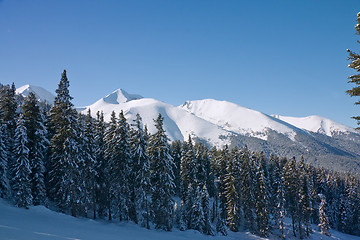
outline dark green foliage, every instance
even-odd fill
[[[69,82],[66,75],[65,69],[56,91],[57,95],[55,98],[54,106],[50,109],[51,115],[52,126],[54,134],[51,140],[51,169],[49,173],[50,177],[49,181],[50,191],[50,198],[54,200],[62,211],[70,210],[72,216],[78,216],[80,209],[81,196],[80,192],[81,186],[80,171],[81,161],[82,161],[79,147],[80,145],[79,132],[77,118],[78,120],[77,113],[71,102],[72,97],[69,94]]]
[[[48,148],[49,142],[47,138],[47,132],[44,121],[45,119],[38,104],[38,102],[34,94],[30,93],[22,106],[23,116],[24,114],[24,125],[26,128],[26,132],[28,140],[26,145],[29,150],[29,154],[28,158],[30,163],[31,173],[30,177],[33,200],[33,205],[41,205],[45,203],[46,197],[45,181],[44,177],[45,171],[44,161],[45,159],[46,149]]]
[[[349,81],[347,82],[351,83],[355,83],[356,86],[351,89],[346,91],[346,93],[350,95],[351,97],[356,96],[360,96],[360,74],[355,74],[348,77]],[[349,65],[347,66],[349,67],[357,71],[358,73],[360,70],[360,55],[348,49],[349,57],[347,59],[351,61]],[[357,34],[360,34],[360,13],[358,13],[357,16],[357,22],[358,22],[355,26],[355,28],[357,32]],[[357,124],[359,125],[360,123],[360,116],[355,116],[354,119],[357,120]],[[359,106],[360,102],[360,100],[354,103]]]
[[[150,137],[148,149],[148,153],[150,160],[151,181],[152,187],[152,201],[153,221],[155,225],[155,228],[170,231],[173,225],[173,220],[174,202],[172,198],[175,189],[174,178],[172,170],[174,166],[173,160],[170,153],[170,146],[168,142],[168,139],[163,128],[163,118],[160,113],[155,121],[155,125],[157,132]]]
[[[15,133],[14,150],[14,163],[11,170],[14,176],[11,180],[11,185],[13,193],[14,201],[15,205],[19,207],[23,207],[27,208],[31,205],[32,201],[31,187],[30,182],[30,177],[31,171],[28,156],[29,158],[29,150],[26,145],[27,145],[28,141],[26,133],[26,128],[24,124],[23,116],[21,115],[18,120],[16,127]]]

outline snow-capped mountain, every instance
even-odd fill
[[[319,116],[312,116],[303,118],[287,117],[275,115],[270,115],[246,108],[230,102],[209,99],[185,102],[182,106],[175,106],[150,98],[145,98],[137,94],[131,94],[120,88],[89,106],[76,109],[86,115],[89,108],[94,118],[99,110],[104,112],[105,121],[109,121],[112,110],[117,114],[123,111],[130,125],[138,113],[142,116],[143,124],[147,126],[150,133],[155,133],[154,120],[160,112],[164,118],[164,128],[170,140],[187,140],[188,136],[214,146],[221,147],[227,144],[231,146],[242,146],[247,145],[251,151],[262,151],[266,154],[274,153],[280,156],[289,157],[298,157],[303,156],[307,161],[316,165],[339,170],[348,170],[355,171],[360,168],[360,133],[354,129]],[[17,89],[17,93],[27,97],[29,92],[34,92],[38,99],[52,103],[55,98],[52,94],[40,87],[26,85]]]
[[[301,117],[292,117],[276,115],[272,116],[276,118],[288,123],[301,129],[307,130],[308,131],[317,133],[324,134],[331,137],[335,134],[344,133],[358,133],[355,129],[336,122],[332,120],[319,116],[313,115],[315,116]]]
[[[39,101],[44,101],[49,104],[53,104],[55,97],[53,94],[41,87],[31,85],[27,84],[28,85],[25,85],[16,89],[16,94],[21,95],[24,97],[26,97],[28,96],[30,92],[34,93],[36,97]]]
[[[83,108],[80,108],[82,113],[86,113],[90,109],[93,116],[95,116],[98,111],[103,111],[105,120],[109,122],[112,111],[118,114],[123,111],[130,124],[135,118],[137,113],[139,113],[143,120],[143,124],[147,126],[150,133],[154,133],[156,131],[153,119],[156,119],[158,114],[161,113],[164,118],[164,128],[170,140],[182,140],[187,139],[189,135],[212,144],[220,146],[229,143],[227,136],[231,135],[230,132],[212,123],[198,117],[184,110],[163,102],[150,98],[143,98],[139,95],[130,94],[123,90],[119,89],[112,93],[103,98],[102,98],[93,104]]]
[[[243,107],[227,101],[219,101],[211,99],[204,99],[206,100],[187,101],[182,105],[178,107],[183,109],[203,119],[219,126],[222,128],[235,133],[247,136],[259,138],[264,140],[268,140],[268,130],[273,130],[287,136],[294,141],[296,134],[299,130],[295,127],[268,115],[254,110]]]

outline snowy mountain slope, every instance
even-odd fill
[[[122,109],[130,124],[135,118],[137,113],[141,115],[144,125],[147,125],[149,132],[152,133],[156,132],[153,119],[156,119],[160,112],[164,118],[164,128],[166,131],[170,140],[182,140],[187,139],[189,135],[218,146],[228,143],[225,139],[218,138],[222,136],[228,136],[232,134],[231,132],[227,131],[216,125],[197,117],[186,111],[178,108],[172,105],[149,98],[129,97],[130,96],[140,96],[138,95],[131,95],[122,90],[116,90],[111,94],[99,100],[93,104],[84,108],[80,108],[84,114],[90,109],[94,117],[98,111],[103,111],[105,120],[109,122],[112,111],[114,111],[118,114]]]
[[[358,133],[355,129],[336,122],[332,120],[319,116],[313,115],[315,116],[301,117],[303,118],[296,117],[292,117],[276,115],[273,115],[274,117],[279,119],[292,125],[297,127],[308,131],[317,133],[324,134],[331,137],[335,134],[342,133]]]
[[[211,99],[204,99],[206,100],[188,101],[179,107],[203,119],[219,126],[225,129],[242,135],[260,138],[260,139],[267,140],[268,136],[267,132],[269,129],[288,136],[291,140],[295,141],[295,136],[299,130],[295,127],[272,117],[266,114],[225,101],[219,101]]]
[[[16,94],[23,95],[21,96],[27,97],[31,91],[32,92],[33,92],[38,100],[42,101],[46,101],[49,104],[53,104],[55,97],[53,94],[41,87],[31,85],[27,84],[28,85],[25,85],[16,89]]]
[[[149,239],[166,240],[170,239],[177,240],[233,240],[237,239],[250,240],[281,239],[274,234],[269,238],[261,238],[246,232],[229,232],[228,236],[219,236],[210,237],[193,230],[181,231],[174,228],[172,232],[165,232],[152,229],[148,230],[131,223],[126,223],[110,222],[99,220],[95,221],[90,219],[76,218],[60,213],[54,212],[42,206],[31,207],[28,210],[11,206],[0,198],[0,239],[5,240],[9,239],[16,240],[89,240],[98,240],[100,239],[113,240],[125,239],[130,240],[144,240]],[[345,234],[335,231],[331,231],[332,236],[328,237],[321,235],[317,230],[316,226],[313,225],[314,233],[307,239],[312,240],[360,240],[360,237]],[[287,239],[296,239],[291,234],[291,227],[287,224],[285,231]]]

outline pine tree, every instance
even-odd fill
[[[40,108],[37,100],[34,94],[30,93],[26,99],[25,97],[25,102],[22,107],[24,118],[24,124],[26,128],[26,132],[28,139],[27,146],[29,150],[29,159],[31,170],[31,174],[30,178],[33,200],[33,205],[40,205],[45,203],[46,196],[45,181],[44,177],[45,171],[44,160],[46,152],[46,149],[49,144],[49,142],[46,136],[47,132],[44,121],[45,120]]]
[[[150,160],[151,181],[152,187],[152,202],[153,220],[156,229],[163,229],[169,231],[172,229],[173,206],[174,204],[172,197],[175,188],[173,172],[172,171],[174,163],[170,153],[170,146],[168,142],[168,139],[163,128],[163,118],[160,113],[155,121],[156,133],[150,137],[148,149],[148,153]]]
[[[106,130],[104,136],[104,148],[105,160],[103,166],[104,169],[107,174],[108,178],[104,178],[106,186],[108,190],[108,194],[106,203],[107,203],[108,215],[108,219],[112,221],[113,209],[112,205],[116,200],[116,192],[115,194],[116,187],[114,187],[116,180],[111,177],[114,175],[113,162],[116,161],[116,155],[115,150],[116,144],[116,137],[117,119],[114,110],[111,114],[110,122]]]
[[[299,217],[298,216],[298,203],[299,199],[298,194],[298,188],[299,190],[298,181],[299,177],[298,176],[298,172],[296,166],[295,158],[293,157],[287,161],[284,167],[284,179],[286,202],[286,207],[292,219],[293,234],[296,238],[296,227],[295,223],[298,222]]]
[[[190,135],[187,143],[184,143],[183,148],[180,167],[181,168],[180,173],[182,180],[184,194],[183,192],[183,197],[186,197],[186,193],[189,185],[193,185],[193,187],[197,185],[198,183],[197,176],[198,166],[195,157],[195,155],[192,141]]]
[[[82,150],[84,163],[82,175],[84,188],[83,193],[84,191],[84,196],[85,214],[87,215],[89,210],[92,209],[93,218],[96,219],[96,178],[97,174],[96,169],[97,164],[96,161],[96,152],[95,131],[95,127],[93,122],[93,118],[91,117],[91,113],[90,108],[85,118],[85,124],[82,139]]]
[[[226,224],[227,214],[227,199],[226,194],[227,196],[226,189],[226,177],[228,173],[227,172],[227,165],[229,161],[230,156],[228,147],[229,146],[225,145],[224,149],[220,151],[220,155],[219,153],[217,160],[218,168],[219,171],[218,174],[218,184],[219,200],[219,204],[220,216]]]
[[[19,207],[23,207],[27,208],[31,205],[32,201],[30,178],[31,171],[28,156],[29,158],[29,150],[26,145],[27,145],[28,141],[26,132],[26,128],[24,124],[23,116],[20,114],[17,124],[15,132],[14,151],[14,162],[12,171],[14,176],[11,182],[15,205]]]
[[[109,167],[108,163],[105,158],[105,129],[106,129],[105,125],[103,112],[97,112],[97,117],[95,123],[95,139],[96,151],[95,149],[96,161],[95,159],[96,165],[95,167],[96,171],[96,191],[97,213],[98,217],[103,218],[108,215],[111,221],[111,213],[109,205],[110,205],[109,200],[110,202],[109,195],[109,178],[110,180],[109,171]]]
[[[253,163],[251,165],[250,154],[248,151],[246,145],[241,152],[241,167],[240,180],[242,184],[241,187],[241,204],[244,216],[245,224],[245,228],[248,228],[252,232],[256,232],[255,213],[255,207],[254,200],[256,196],[255,191],[255,185],[254,178],[255,180],[255,175],[253,167]]]
[[[189,184],[188,190],[187,201],[188,205],[189,203],[189,208],[187,213],[189,221],[188,226],[189,229],[193,229],[202,232],[205,227],[205,219],[203,209],[202,207],[201,194],[199,186],[193,187],[192,184]]]
[[[308,178],[307,174],[305,170],[305,166],[303,157],[302,156],[298,166],[299,180],[299,185],[298,198],[299,196],[298,205],[298,213],[297,213],[299,225],[300,239],[304,238],[302,223],[304,223],[305,227],[306,235],[309,236],[311,229],[311,224],[310,220],[312,208],[311,207],[311,202],[309,189],[308,182]]]
[[[351,97],[356,96],[360,96],[360,86],[358,86],[360,83],[360,74],[354,74],[347,78],[350,79],[347,83],[355,83],[356,86],[351,89],[346,91],[346,93],[350,95]],[[360,55],[348,49],[349,56],[348,59],[352,62],[347,66],[351,68],[352,68],[358,72],[360,71]],[[357,34],[360,34],[360,11],[357,15],[357,22],[358,22],[355,26],[355,27]],[[354,119],[357,120],[357,123],[359,126],[360,122],[360,116],[355,116]],[[360,100],[354,103],[359,106],[360,102]]]
[[[327,209],[327,204],[325,196],[323,194],[319,194],[319,199],[320,197],[321,201],[319,208],[319,223],[318,225],[319,229],[323,235],[329,236],[331,235],[329,231],[330,229],[329,220],[326,213]]]
[[[284,233],[285,205],[285,192],[284,181],[283,169],[281,165],[280,164],[279,159],[276,158],[275,162],[274,181],[274,211],[274,218],[276,225],[278,225],[279,229],[281,232],[281,238],[284,239],[285,237]]]
[[[240,208],[239,203],[239,194],[238,194],[236,186],[237,180],[235,177],[235,165],[233,161],[234,160],[233,158],[229,158],[228,160],[225,179],[225,185],[224,194],[226,198],[227,223],[227,226],[228,224],[230,230],[235,232],[238,231],[239,223],[240,223],[239,208]]]
[[[181,167],[180,168],[181,163],[182,151],[182,143],[180,140],[176,140],[171,143],[171,155],[173,159],[174,163],[173,173],[174,173],[175,193],[177,196],[181,196],[182,180],[180,175],[180,171]]]
[[[14,160],[12,152],[14,152],[14,139],[16,124],[17,113],[16,112],[17,107],[17,103],[15,99],[15,87],[14,83],[10,86],[3,86],[0,90],[0,98],[1,122],[3,126],[4,146],[5,144],[6,150],[7,160],[7,164],[6,168],[8,169],[6,179],[10,180],[15,177],[11,170],[14,164]],[[11,180],[9,184],[11,185]],[[8,187],[11,189],[11,186]]]
[[[212,226],[211,223],[211,215],[210,211],[211,211],[209,203],[209,195],[205,184],[203,187],[201,193],[201,202],[204,215],[204,222],[202,232],[205,234],[213,236],[214,235],[214,231]]]
[[[269,212],[268,208],[269,206],[269,202],[268,191],[266,182],[267,182],[264,172],[264,165],[260,162],[255,162],[257,166],[256,167],[256,204],[255,209],[256,207],[257,224],[258,230],[260,234],[260,236],[264,237],[268,235],[269,229]]]
[[[148,198],[149,193],[151,188],[150,179],[150,163],[149,158],[146,151],[147,149],[147,143],[145,133],[142,127],[142,122],[141,115],[137,114],[133,124],[134,129],[131,138],[131,157],[133,162],[134,182],[136,205],[136,212],[138,221],[140,225],[149,229],[150,227],[149,220],[150,222],[150,204]]]
[[[110,206],[114,208],[113,211],[117,210],[120,221],[129,219],[129,209],[131,208],[129,183],[130,163],[131,159],[130,157],[129,126],[122,110],[117,120],[115,117],[115,113],[112,114],[109,129],[105,134],[106,148],[105,152],[107,160],[109,163],[109,173],[111,180],[109,184],[110,188],[111,205]]]
[[[54,105],[51,109],[51,118],[54,134],[51,140],[51,171],[49,172],[50,178],[50,190],[51,198],[56,201],[60,209],[64,212],[70,210],[72,216],[77,216],[79,213],[79,204],[81,201],[80,187],[81,187],[80,175],[81,157],[79,153],[79,132],[77,118],[77,113],[71,102],[72,97],[69,94],[69,82],[64,69],[64,71],[57,90]]]
[[[0,198],[3,198],[8,195],[9,191],[8,171],[8,150],[6,144],[6,137],[5,126],[4,124],[0,124]]]

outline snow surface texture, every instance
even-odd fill
[[[32,92],[33,92],[38,100],[42,101],[46,101],[49,104],[53,104],[55,97],[53,94],[46,90],[41,87],[29,85],[29,84],[16,89],[16,94],[23,95],[21,96],[27,97],[31,91]]]
[[[278,115],[274,115],[274,117],[279,119],[292,125],[297,127],[308,131],[313,132],[324,134],[331,137],[335,134],[341,133],[345,133],[350,132],[357,133],[357,131],[356,130],[352,128],[333,121],[329,119],[319,116],[313,115],[315,116],[302,117],[302,118],[283,116]]]
[[[171,232],[158,231],[153,229],[149,230],[140,227],[132,223],[118,222],[117,221],[111,222],[81,218],[76,218],[60,213],[54,212],[42,206],[31,207],[27,210],[10,206],[10,205],[0,198],[0,240],[59,240],[63,239],[72,240],[97,240],[101,239],[108,240],[117,240],[121,239],[132,240],[143,240],[147,239],[166,240],[200,240],[205,239],[218,240],[229,240],[238,239],[249,240],[272,239],[279,239],[275,234],[269,238],[261,238],[246,232],[240,232],[236,233],[230,232],[228,236],[219,236],[211,237],[192,230],[182,231],[175,229]],[[332,237],[327,237],[322,235],[316,230],[308,240],[318,240],[322,239],[335,240],[360,240],[360,237],[343,234],[335,231],[331,231]],[[286,230],[287,239],[296,239],[291,236],[290,227],[289,225]]]
[[[255,137],[265,140],[267,140],[267,130],[270,129],[287,136],[294,141],[297,129],[266,114],[225,101],[219,101],[211,99],[204,99],[206,100],[188,101],[179,107],[205,120],[215,124],[229,131],[248,136]]]

